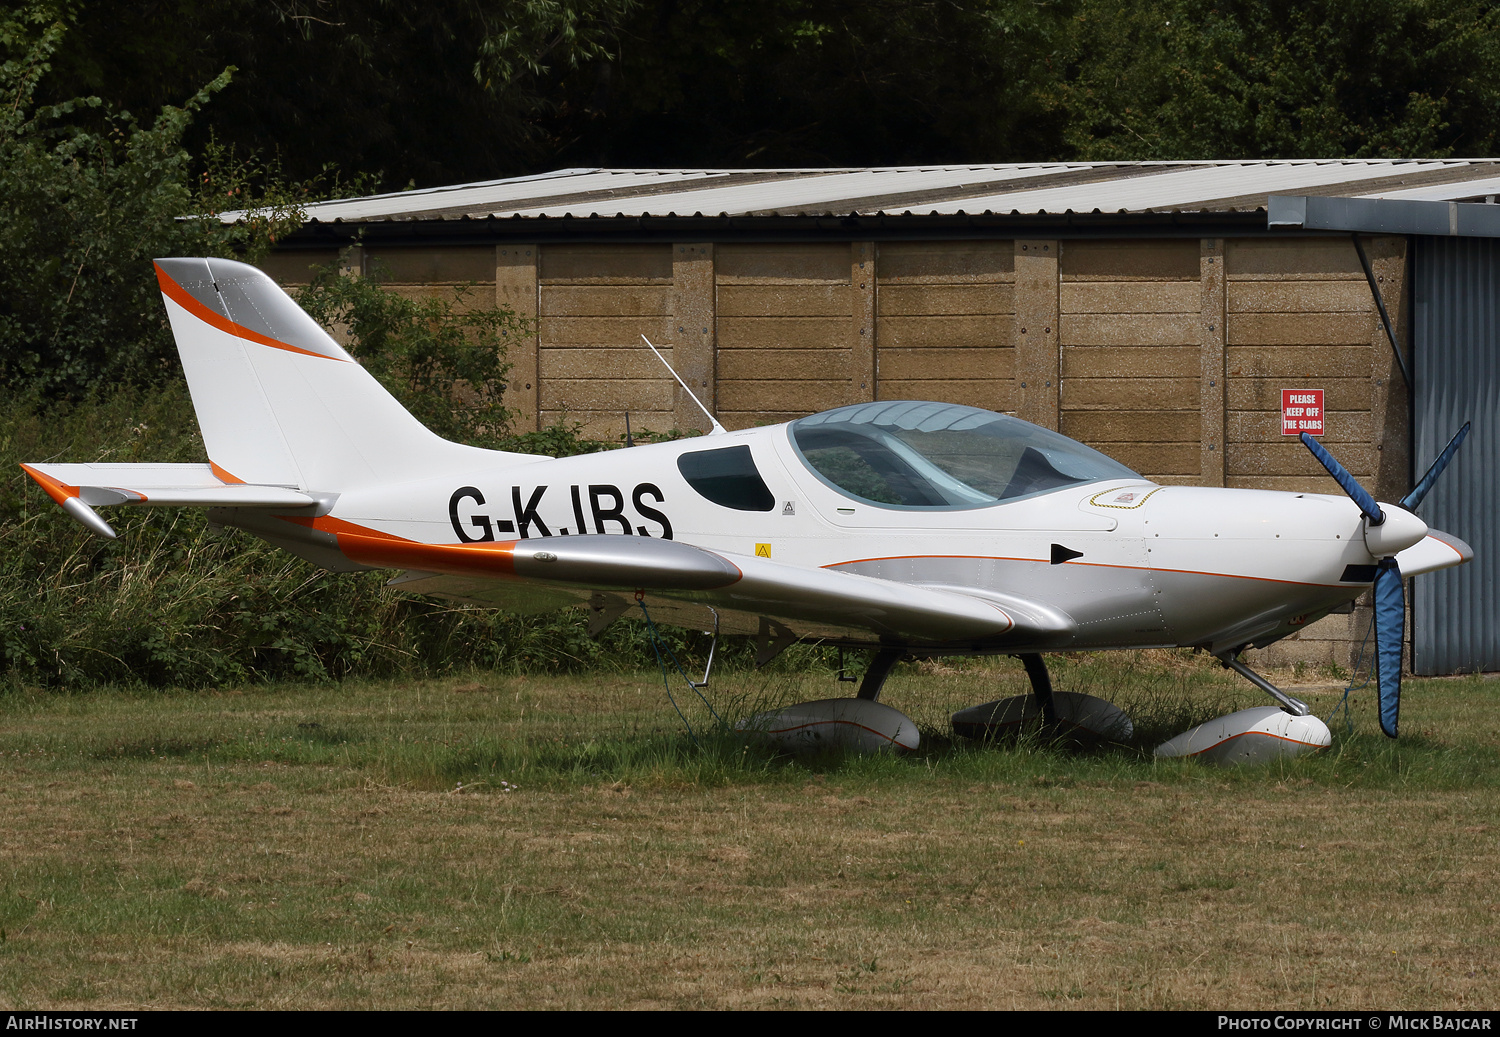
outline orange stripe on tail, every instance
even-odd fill
[[[303,355],[331,360],[339,359],[298,347],[264,335],[236,323],[206,307],[178,284],[158,264],[154,264],[159,285],[163,293],[198,319],[222,331],[249,341]]]
[[[213,474],[222,482],[226,484],[244,484],[244,480],[240,479],[211,461],[210,462],[210,467]]]

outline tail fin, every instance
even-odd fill
[[[209,458],[223,481],[294,487],[303,490],[340,493],[370,485],[403,481],[455,471],[540,460],[538,456],[485,450],[445,441],[420,423],[261,270],[242,263],[218,258],[176,258],[156,260],[157,274]]]

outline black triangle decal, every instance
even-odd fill
[[[1070,549],[1062,545],[1055,543],[1051,545],[1050,564],[1055,565],[1061,564],[1072,559],[1082,557],[1082,552]]]

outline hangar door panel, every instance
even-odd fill
[[[1421,675],[1500,670],[1500,609],[1496,606],[1500,581],[1500,529],[1495,504],[1500,486],[1500,241],[1483,238],[1418,238],[1413,277],[1414,297],[1415,463],[1418,476],[1465,421],[1474,422],[1469,438],[1421,507],[1421,515],[1430,525],[1457,535],[1474,547],[1475,559],[1467,565],[1414,578],[1413,670]]]

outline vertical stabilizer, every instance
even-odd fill
[[[225,259],[179,258],[155,261],[159,281],[209,458],[223,479],[334,492],[469,469],[540,460],[536,455],[502,453],[453,443],[434,434],[412,416],[268,276],[253,266]]]

